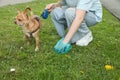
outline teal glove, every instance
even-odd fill
[[[68,50],[69,52],[72,47],[70,43],[63,43],[64,38],[63,38],[61,39],[60,39],[54,47],[54,51],[59,54],[63,54],[68,52]]]

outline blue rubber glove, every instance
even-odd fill
[[[41,15],[43,19],[47,19],[50,12],[46,9],[45,9]]]
[[[64,38],[63,38],[61,39],[60,39],[54,47],[54,51],[59,54],[63,54],[68,52],[68,50],[69,52],[72,47],[70,43],[63,43]]]

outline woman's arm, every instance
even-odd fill
[[[76,16],[67,34],[65,37],[66,38],[62,41],[65,43],[68,43],[77,31],[81,24],[85,16],[86,12],[87,11],[83,10],[77,9],[76,12]]]

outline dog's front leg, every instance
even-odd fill
[[[27,45],[30,45],[30,41],[29,37],[25,34],[24,33],[24,37],[27,43]]]
[[[39,49],[39,35],[37,35],[36,37],[35,35],[36,46],[35,51],[38,51]]]

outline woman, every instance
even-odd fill
[[[51,11],[51,14],[52,20],[58,33],[58,34],[63,38],[59,40],[55,46],[54,49],[56,52],[61,54],[63,53],[67,53],[72,47],[71,48],[71,43],[76,43],[76,45],[81,46],[86,46],[93,40],[92,33],[89,28],[89,26],[92,26],[96,24],[101,21],[102,17],[102,8],[101,4],[99,0],[60,0],[56,3],[52,3],[47,5],[46,8],[50,13]],[[65,33],[66,28],[68,28],[68,30],[67,34]]]

